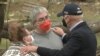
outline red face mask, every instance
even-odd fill
[[[42,31],[46,31],[45,32],[49,30],[51,26],[51,21],[48,19],[46,20],[42,23],[39,25],[39,27]]]

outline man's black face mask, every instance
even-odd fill
[[[64,19],[62,21],[64,27],[67,27],[67,25]]]

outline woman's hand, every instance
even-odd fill
[[[53,30],[55,33],[61,36],[63,36],[65,34],[62,28],[58,27],[55,27]]]

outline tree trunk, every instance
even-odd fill
[[[0,33],[1,33],[3,28],[5,15],[6,5],[6,3],[4,3],[8,1],[6,0],[0,0]],[[0,37],[0,42],[1,40],[1,35]]]
[[[0,33],[3,27],[4,19],[4,14],[5,6],[7,5],[3,4],[0,4]]]
[[[100,21],[98,22],[96,22],[92,24],[89,24],[90,28],[94,31],[92,32],[99,33],[100,31]]]

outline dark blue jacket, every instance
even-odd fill
[[[72,30],[68,35],[64,36],[63,40],[64,46],[61,50],[55,50],[42,47],[40,47],[37,49],[37,53],[41,56],[96,56],[96,52],[97,44],[96,37],[92,31],[91,30],[86,23],[87,22],[83,22],[81,23]]]

